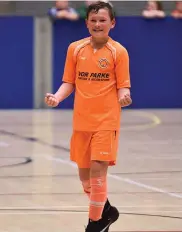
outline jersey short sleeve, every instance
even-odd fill
[[[129,56],[127,51],[124,47],[120,46],[117,48],[116,59],[115,70],[117,85],[117,89],[124,88],[129,88],[131,87],[130,80],[129,63]]]
[[[75,47],[73,43],[69,45],[66,58],[64,70],[63,79],[62,77],[63,82],[72,83],[70,84],[75,84],[76,70],[76,62],[74,57],[74,53]]]

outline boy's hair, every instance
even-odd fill
[[[87,10],[86,18],[88,19],[89,15],[91,12],[98,13],[98,12],[100,9],[104,9],[104,8],[108,9],[109,14],[112,21],[115,17],[115,14],[113,10],[113,8],[110,3],[102,1],[98,1],[96,2],[95,2],[89,5],[88,9]]]

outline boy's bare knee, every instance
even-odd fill
[[[96,177],[105,176],[107,174],[107,170],[108,168],[109,162],[103,161],[97,161],[95,160],[91,162],[90,175],[92,177]]]

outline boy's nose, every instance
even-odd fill
[[[99,25],[100,27],[100,22],[98,20],[96,23],[97,28]]]

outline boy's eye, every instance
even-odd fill
[[[105,22],[107,20],[104,19],[102,20],[98,20],[101,22]],[[97,21],[93,19],[90,21],[95,23]]]

